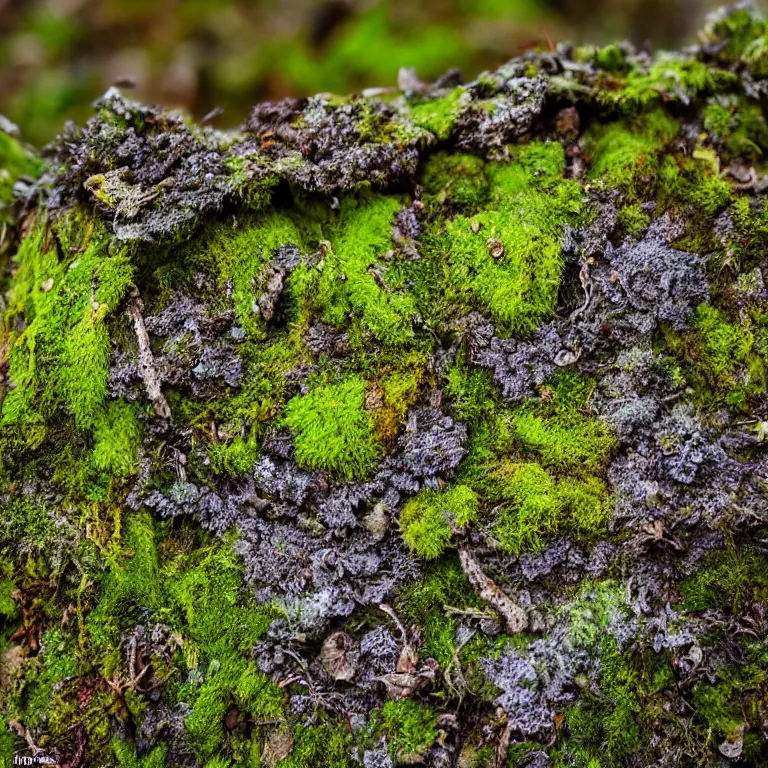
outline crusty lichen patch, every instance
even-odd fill
[[[223,134],[108,93],[85,128],[67,128],[43,158],[0,133],[3,297],[0,332],[0,750],[3,756],[38,749],[66,766],[346,767],[543,765],[566,766],[765,764],[765,742],[768,477],[768,211],[765,204],[767,22],[743,8],[712,18],[693,49],[651,56],[627,45],[531,52],[464,85],[451,74],[423,92],[292,100],[256,106],[239,134]]]

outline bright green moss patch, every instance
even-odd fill
[[[423,558],[432,559],[441,555],[450,542],[452,529],[465,526],[477,517],[478,501],[474,492],[466,486],[459,485],[442,492],[428,490],[424,490],[405,504],[400,514],[400,522],[403,532],[403,537],[407,544]]]
[[[39,158],[31,154],[16,139],[4,132],[0,131],[0,221],[9,221],[9,215],[3,208],[13,201],[13,186],[20,176],[38,177],[44,167]]]
[[[287,212],[272,210],[247,219],[241,226],[234,227],[229,224],[210,225],[200,243],[193,248],[187,259],[190,264],[202,268],[218,277],[222,290],[226,290],[227,283],[231,283],[233,305],[238,322],[250,333],[256,333],[263,324],[256,301],[266,288],[260,279],[266,265],[280,247],[292,245],[301,248],[306,238],[293,217]]]
[[[762,323],[752,321],[750,314],[736,322],[732,322],[724,311],[707,303],[697,307],[692,330],[677,334],[667,328],[663,328],[664,340],[671,351],[684,363],[683,372],[701,402],[709,407],[724,403],[740,410],[748,410],[749,404],[762,395],[768,383],[765,361],[766,350],[762,342]]]
[[[98,469],[105,470],[117,476],[129,475],[135,471],[140,444],[141,431],[135,407],[122,401],[116,401],[111,403],[97,416],[94,426],[94,447],[92,455],[93,465]]]
[[[708,163],[706,155],[702,157],[690,158],[683,158],[667,156],[662,159],[659,174],[659,198],[663,208],[678,204],[688,205],[700,214],[713,215],[723,208],[730,202],[733,192],[730,182],[722,176]]]
[[[373,419],[365,407],[366,382],[360,378],[352,376],[337,383],[317,387],[306,395],[293,397],[286,406],[284,422],[294,435],[296,459],[300,466],[311,469],[320,469],[347,479],[363,477],[372,471],[381,455],[382,448],[375,435]]]
[[[748,327],[742,324],[736,325],[730,323],[722,312],[708,304],[701,304],[696,311],[696,327],[700,334],[707,359],[707,363],[716,377],[726,376],[732,372],[734,368],[745,361],[752,350],[754,338]]]
[[[589,174],[590,180],[601,182],[607,186],[622,188],[632,199],[640,199],[653,190],[659,170],[660,155],[665,146],[675,138],[679,131],[679,124],[662,110],[655,110],[621,122],[593,125],[585,135],[586,150],[592,159]]]
[[[344,199],[339,220],[329,233],[332,250],[326,253],[314,298],[323,320],[337,327],[346,326],[350,312],[359,317],[363,328],[382,343],[400,346],[414,337],[411,322],[415,307],[412,296],[401,287],[390,284],[385,256],[392,248],[392,229],[394,217],[402,202],[394,197],[376,196],[366,200]]]
[[[737,80],[735,74],[717,68],[693,58],[685,58],[677,54],[661,54],[647,71],[638,67],[633,68],[621,82],[620,87],[608,88],[601,90],[598,98],[601,103],[616,109],[625,114],[631,114],[647,109],[668,99],[677,99],[686,103],[690,100],[736,84]]]
[[[487,200],[490,184],[485,172],[486,164],[482,157],[467,154],[437,153],[429,157],[423,169],[421,179],[426,195],[437,204],[449,203],[457,208],[475,210]]]
[[[458,367],[449,373],[455,390],[468,399],[469,412],[486,418],[475,420],[467,454],[459,469],[457,480],[473,489],[478,496],[481,519],[490,519],[492,536],[502,548],[518,553],[538,549],[551,536],[566,531],[587,543],[605,533],[610,514],[609,491],[602,475],[616,440],[603,423],[588,414],[588,402],[592,387],[591,381],[569,371],[559,374],[538,400],[532,400],[510,411],[497,404],[482,377],[476,378],[473,372]]]
[[[213,471],[219,474],[234,475],[252,469],[259,454],[258,444],[252,439],[246,440],[238,435],[231,442],[213,445],[208,451]]]
[[[192,711],[185,724],[198,754],[204,758],[213,758],[227,740],[225,717],[232,706],[255,720],[282,719],[286,695],[270,678],[256,670],[254,663],[236,659],[209,669],[208,679],[200,687]]]
[[[417,700],[408,698],[399,700],[387,701],[382,708],[384,723],[384,730],[388,735],[390,749],[394,755],[404,756],[421,753],[437,739],[436,714],[432,708]]]
[[[496,407],[499,396],[492,379],[492,374],[487,370],[454,364],[448,372],[445,390],[450,399],[450,405],[456,418],[464,423],[477,424],[493,412]]]
[[[510,416],[513,439],[520,442],[522,454],[532,453],[538,456],[544,466],[558,471],[585,472],[593,472],[599,469],[607,454],[615,444],[615,439],[600,421],[576,414],[570,418],[557,417],[548,418],[537,413],[535,409],[521,409]]]
[[[537,463],[516,463],[503,461],[491,473],[491,482],[496,484],[496,498],[503,502],[497,510],[492,533],[502,548],[517,553],[539,549],[547,538],[560,531],[568,530],[577,536],[588,539],[604,532],[611,512],[607,502],[607,487],[599,478],[593,477],[582,480],[571,478],[555,479]]]
[[[101,226],[94,232],[94,224],[82,226],[74,212],[63,224],[59,235],[65,242],[80,237],[82,245],[74,250],[67,260],[61,261],[43,226],[36,227],[22,243],[16,256],[17,268],[5,321],[9,326],[15,318],[23,315],[28,323],[21,333],[11,335],[11,378],[14,387],[2,403],[2,424],[31,428],[53,417],[59,404],[64,404],[80,427],[90,428],[99,413],[106,394],[106,383],[111,345],[106,322],[128,290],[133,278],[133,269],[122,254],[108,254],[106,232]]]
[[[440,140],[448,139],[456,121],[461,105],[461,98],[465,88],[457,87],[449,94],[438,99],[414,105],[410,109],[410,117],[417,126],[431,132]]]
[[[282,768],[305,768],[309,766],[320,768],[355,768],[360,764],[353,760],[352,753],[354,741],[346,720],[334,719],[324,716],[319,724],[311,726],[297,724],[293,731],[294,745],[289,755],[277,764]]]
[[[503,328],[513,332],[531,331],[554,310],[562,267],[561,238],[564,224],[575,221],[582,212],[581,191],[579,184],[563,179],[564,156],[561,144],[535,142],[516,147],[510,163],[489,166],[486,170],[491,186],[490,200],[482,212],[470,217],[460,214],[426,237],[427,247],[446,281],[444,300],[470,306],[477,306],[490,314]],[[425,314],[431,314],[431,308],[425,306]]]

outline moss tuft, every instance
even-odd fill
[[[511,163],[488,166],[486,172],[491,185],[490,200],[482,212],[470,217],[459,214],[426,237],[427,249],[440,266],[446,282],[443,301],[477,307],[488,312],[499,325],[511,332],[531,331],[554,310],[562,268],[561,239],[564,224],[575,222],[582,211],[581,192],[578,184],[563,179],[564,155],[560,143],[534,142],[514,148]],[[425,315],[434,311],[425,306]]]
[[[372,471],[381,455],[382,447],[376,438],[372,416],[365,408],[366,383],[360,377],[351,376],[337,383],[317,387],[305,395],[293,397],[286,406],[284,422],[294,435],[296,459],[300,466],[310,469],[320,469],[347,479],[364,477]]]
[[[402,757],[421,753],[429,747],[437,738],[436,715],[433,709],[419,701],[410,698],[385,702],[382,711],[384,726],[384,730],[388,737],[390,749],[394,755]]]
[[[433,559],[440,556],[448,545],[454,528],[461,528],[476,519],[478,510],[478,500],[476,495],[468,486],[458,485],[444,491],[423,490],[415,497],[406,503],[400,513],[400,521],[404,539],[410,548],[426,559]]]

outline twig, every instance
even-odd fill
[[[494,768],[505,768],[508,763],[508,756],[512,733],[514,729],[513,721],[508,721],[505,726],[502,732],[496,747],[494,758]]]
[[[471,585],[477,590],[480,597],[492,607],[498,611],[504,619],[510,633],[514,634],[524,631],[528,625],[528,617],[522,606],[503,592],[484,572],[473,551],[467,546],[461,546],[458,551],[461,566]]]
[[[139,350],[139,371],[145,386],[147,394],[158,416],[165,419],[170,419],[172,413],[162,392],[160,378],[157,371],[142,313],[144,308],[141,298],[136,294],[129,304],[127,312],[133,323]]]
[[[43,750],[36,745],[28,729],[24,727],[20,721],[16,719],[11,719],[8,724],[17,734],[23,738],[34,755],[36,755],[43,751]]]

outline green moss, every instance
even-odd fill
[[[539,549],[548,538],[558,532],[566,530],[588,542],[605,532],[611,509],[607,503],[608,492],[605,483],[597,477],[555,479],[536,462],[515,462],[503,460],[489,472],[492,498],[498,501],[492,533],[501,547],[515,553]]]
[[[92,463],[98,469],[107,471],[116,476],[123,476],[135,473],[140,444],[141,431],[135,407],[121,401],[116,401],[110,403],[96,418],[93,431],[94,439],[94,446],[92,454]]]
[[[120,768],[163,768],[166,764],[166,745],[162,744],[158,744],[146,755],[140,758],[136,754],[134,748],[128,743],[115,738],[110,742],[114,755]]]
[[[402,589],[396,602],[399,613],[406,621],[419,624],[427,614],[446,605],[462,609],[479,605],[478,600],[461,567],[455,554],[448,553],[442,557],[425,563],[422,578]]]
[[[491,184],[490,200],[481,213],[471,217],[460,215],[440,225],[425,237],[425,249],[436,262],[439,279],[445,282],[439,304],[474,306],[488,312],[502,328],[515,332],[531,331],[554,310],[562,266],[560,239],[565,224],[575,222],[582,211],[581,192],[578,184],[563,179],[564,154],[561,144],[535,142],[515,148],[511,163],[488,166],[486,171]],[[423,314],[429,316],[435,313],[435,306],[424,306]]]
[[[196,268],[201,268],[218,277],[223,294],[231,284],[232,302],[238,322],[250,334],[259,334],[264,324],[255,303],[266,288],[260,284],[260,278],[266,266],[279,247],[293,245],[303,249],[306,237],[290,212],[271,210],[245,220],[241,225],[234,227],[228,224],[220,224],[207,227],[202,241],[194,245],[186,256],[187,263]]]
[[[372,471],[381,455],[382,449],[375,436],[373,420],[369,412],[364,409],[366,384],[361,378],[352,376],[337,383],[317,387],[305,395],[292,398],[286,407],[284,422],[294,435],[296,459],[300,466],[311,469],[320,469],[347,479],[363,477]]]
[[[706,363],[717,378],[728,377],[739,364],[744,363],[747,359],[752,350],[754,339],[748,325],[736,325],[729,323],[725,315],[714,307],[708,304],[700,304],[696,311],[696,327],[700,334],[706,356]]]
[[[617,228],[621,236],[629,236],[633,238],[638,238],[646,226],[650,223],[651,219],[650,215],[638,204],[629,204],[622,207],[617,214]]]
[[[499,396],[492,379],[492,374],[484,369],[466,367],[455,363],[448,371],[445,392],[449,399],[450,406],[454,417],[465,423],[473,425],[479,423],[493,412],[496,407]]]
[[[431,155],[424,165],[421,178],[427,200],[441,205],[447,202],[459,209],[475,210],[487,200],[490,188],[490,182],[485,172],[486,164],[482,157],[466,154],[442,153]]]
[[[740,8],[718,16],[705,28],[702,37],[717,50],[717,60],[725,64],[741,61],[754,43],[762,38],[766,31],[766,23],[759,15],[745,8]]]
[[[211,467],[215,473],[233,475],[251,470],[254,465],[259,454],[259,447],[253,439],[244,440],[241,436],[237,436],[230,442],[211,446],[208,452],[211,462]]]
[[[621,654],[613,637],[606,637],[602,640],[600,649],[601,671],[599,681],[600,694],[585,693],[576,704],[568,708],[566,715],[569,739],[564,746],[564,755],[578,756],[579,764],[587,766],[609,766],[622,764],[642,747],[641,732],[641,719],[643,715],[638,674],[631,662],[630,653]]]
[[[201,686],[191,713],[185,723],[198,755],[206,759],[214,758],[227,739],[224,720],[227,712],[234,705],[241,713],[256,720],[282,718],[286,694],[266,676],[256,670],[255,664],[233,659],[214,667],[213,671],[209,670],[209,677]]]
[[[591,649],[601,642],[612,622],[628,610],[626,590],[619,582],[608,580],[600,582],[583,584],[576,598],[568,607],[570,623],[569,631],[570,639],[576,646]]]
[[[320,724],[311,726],[297,725],[293,730],[294,744],[291,754],[277,764],[282,768],[305,768],[309,766],[320,768],[356,768],[358,764],[351,758],[354,742],[346,722],[324,718]]]
[[[38,177],[43,169],[43,164],[40,159],[27,150],[20,142],[8,134],[0,131],[0,221],[10,223],[10,212],[5,208],[13,201],[13,187],[20,176]]]
[[[761,109],[758,105],[735,95],[722,95],[712,98],[702,112],[704,127],[711,137],[724,151],[724,160],[742,155],[756,161],[768,148],[768,127]]]
[[[406,503],[399,514],[404,539],[409,546],[421,556],[427,559],[432,559],[440,556],[449,544],[453,528],[465,526],[477,517],[478,501],[474,492],[466,486],[458,485],[444,491],[423,490],[415,497]]]
[[[324,260],[317,266],[315,279],[304,285],[300,300],[318,313],[324,321],[338,328],[347,327],[350,314],[359,318],[362,328],[380,342],[390,345],[401,345],[413,339],[412,317],[415,307],[413,296],[398,282],[396,270],[391,269],[383,258],[392,248],[392,227],[395,214],[401,208],[401,201],[394,197],[375,196],[365,199],[346,198],[343,202],[338,222],[329,229],[330,248],[326,248]]]
[[[694,58],[685,58],[677,54],[661,54],[647,70],[640,67],[633,67],[617,87],[605,88],[598,93],[598,100],[603,104],[619,110],[626,114],[633,114],[666,101],[679,101],[685,104],[696,98],[736,84],[738,80],[733,73],[719,69]]]
[[[680,583],[681,604],[684,609],[690,611],[701,611],[713,608],[722,608],[727,607],[737,613],[745,601],[761,594],[760,590],[768,585],[768,563],[761,553],[751,550],[729,550],[709,554],[703,559],[697,572]]]
[[[382,709],[385,733],[387,733],[390,749],[394,755],[402,756],[421,753],[426,749],[437,739],[436,714],[432,708],[414,698],[386,701]]]
[[[607,186],[621,188],[634,200],[646,199],[654,187],[657,179],[661,154],[666,145],[673,140],[679,131],[679,124],[664,111],[659,109],[614,123],[595,124],[586,133],[584,139],[587,151],[592,160],[589,172],[589,179]]]
[[[410,109],[410,116],[412,120],[418,127],[431,132],[440,140],[448,139],[456,122],[461,106],[461,98],[465,88],[457,87],[449,94],[438,99],[414,105]]]
[[[703,682],[696,685],[693,692],[693,705],[697,713],[706,720],[709,727],[721,737],[737,733],[744,721],[739,701],[733,697],[733,686],[725,682],[715,685],[708,684]]]
[[[579,413],[564,415],[545,416],[541,409],[523,407],[509,416],[510,437],[519,443],[521,455],[533,455],[546,467],[560,472],[593,473],[600,469],[610,451],[616,443],[615,437],[610,434],[602,422]]]
[[[106,394],[106,383],[111,346],[106,321],[126,292],[133,279],[133,269],[122,254],[110,256],[107,250],[107,233],[103,227],[92,224],[80,232],[81,224],[74,213],[61,226],[59,237],[65,243],[79,236],[84,238],[85,246],[79,254],[75,248],[66,260],[60,261],[42,226],[38,226],[25,238],[16,255],[17,268],[5,321],[9,324],[17,317],[24,317],[28,323],[22,332],[11,335],[11,378],[15,387],[3,401],[3,424],[32,428],[53,417],[61,404],[72,413],[78,426],[89,429],[99,413]]]

